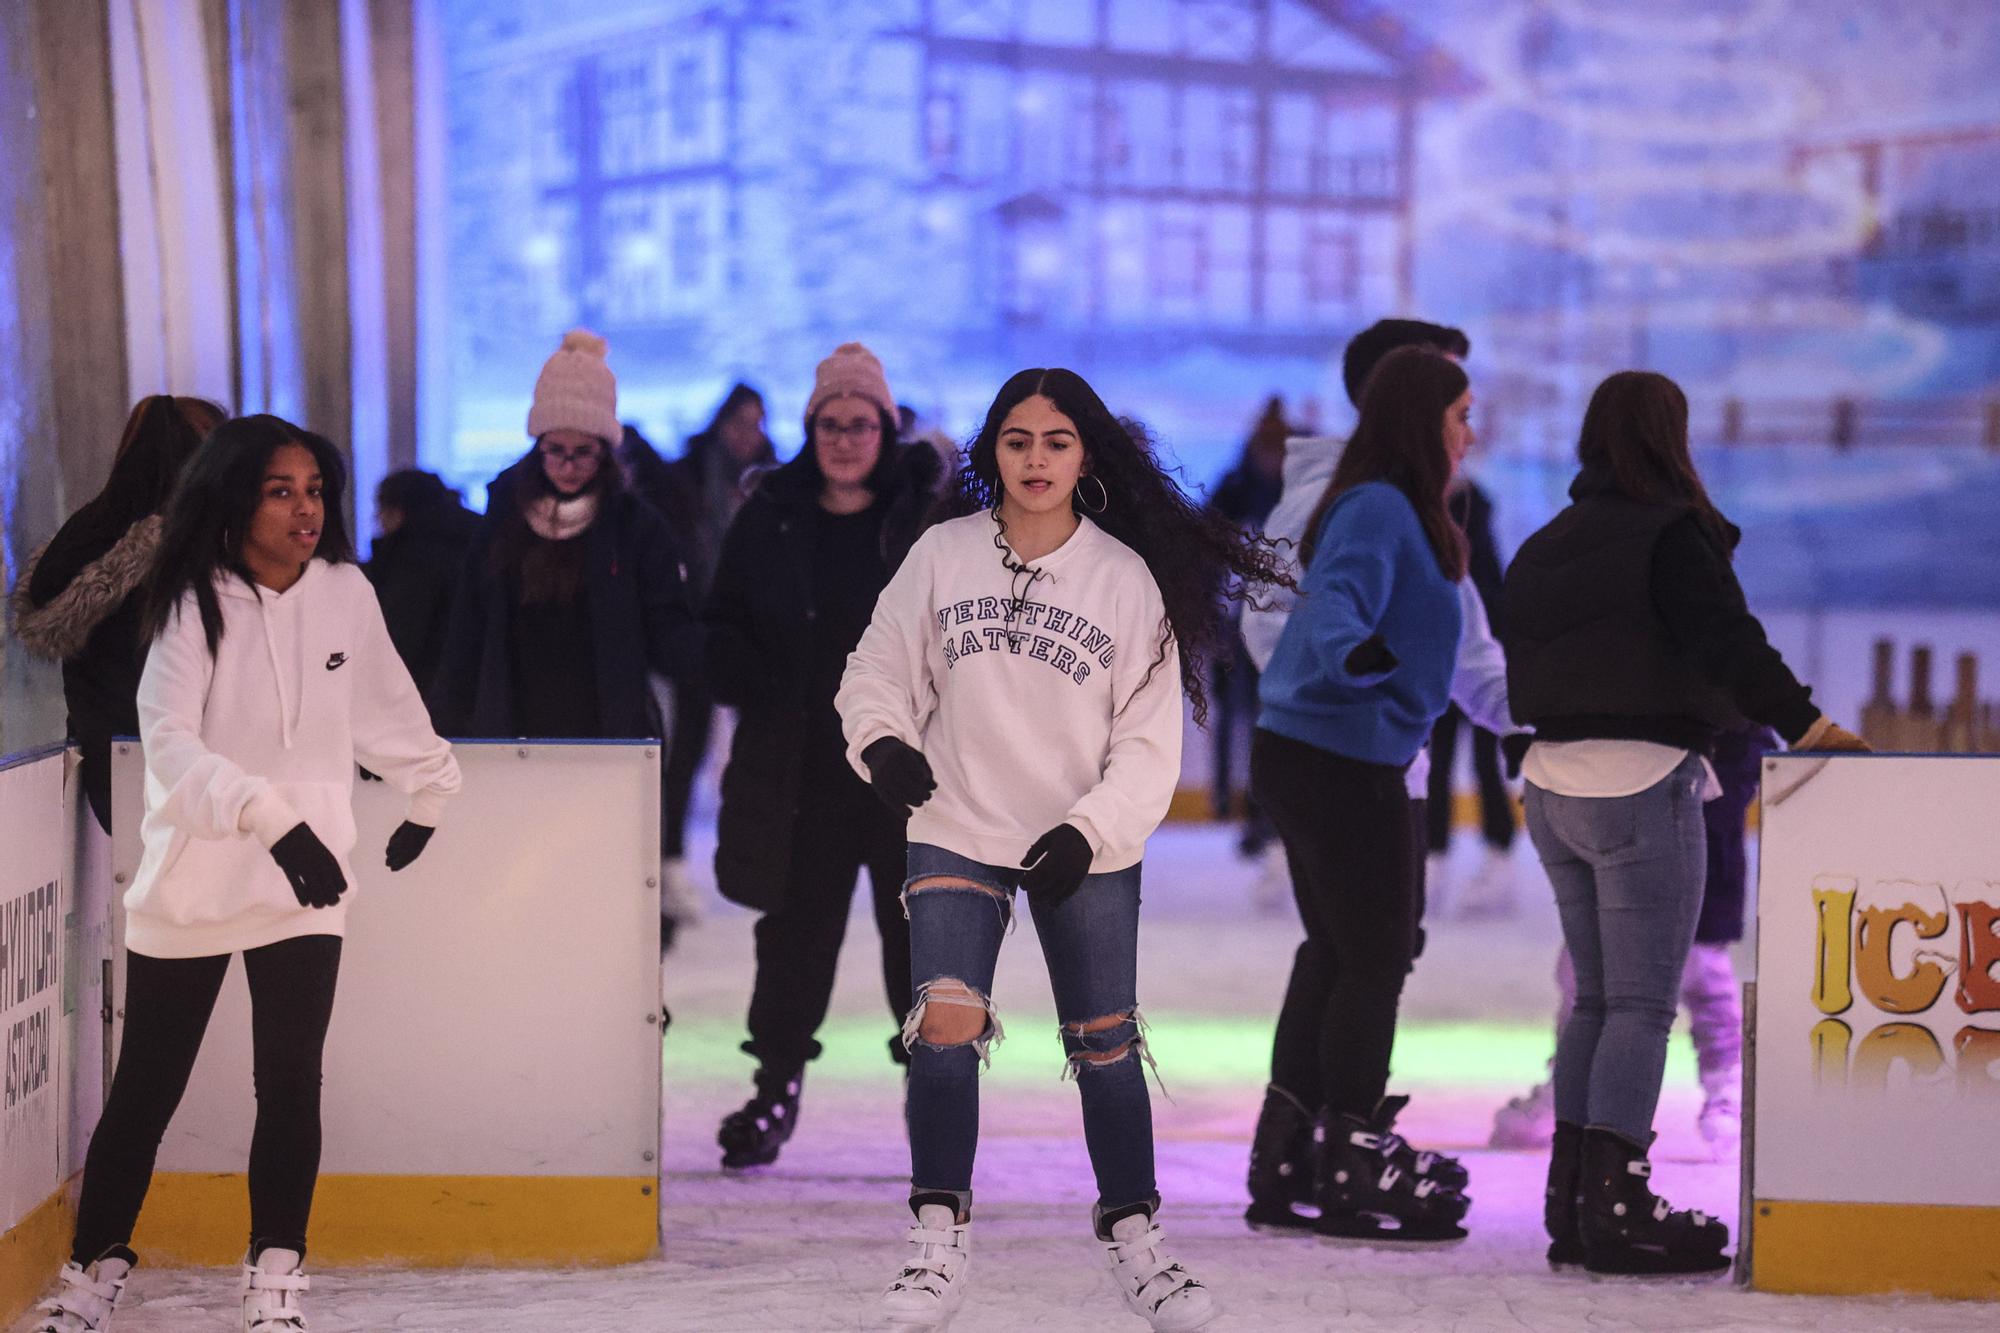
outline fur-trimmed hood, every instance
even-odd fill
[[[57,595],[38,607],[33,600],[30,588],[48,545],[44,545],[28,559],[10,597],[16,633],[27,650],[50,661],[63,661],[81,652],[93,631],[121,606],[152,572],[164,521],[157,513],[134,524],[105,554],[84,566]]]

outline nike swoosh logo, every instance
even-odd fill
[[[338,669],[346,663],[347,659],[346,654],[337,652],[330,655],[326,663],[326,670],[331,671]]]

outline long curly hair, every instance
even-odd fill
[[[292,443],[310,450],[321,473],[324,513],[315,558],[333,564],[351,562],[354,553],[344,517],[343,498],[348,475],[344,460],[331,441],[273,415],[253,415],[224,421],[212,430],[188,462],[165,509],[160,547],[142,613],[141,640],[149,644],[164,631],[186,593],[193,592],[210,654],[215,654],[223,634],[223,619],[214,584],[218,574],[232,574],[255,588],[255,579],[242,557],[243,544],[262,499],[265,468],[275,451]]]
[[[1284,555],[1274,545],[1194,502],[1157,458],[1154,439],[1140,422],[1114,415],[1083,377],[1064,368],[1031,368],[1016,373],[999,390],[952,483],[948,485],[933,513],[933,522],[990,510],[998,520],[1004,493],[997,462],[997,442],[1002,425],[1015,406],[1035,395],[1046,397],[1075,425],[1084,451],[1084,472],[1102,487],[1103,509],[1084,502],[1098,490],[1088,482],[1072,495],[1072,507],[1141,556],[1156,582],[1166,608],[1151,669],[1158,670],[1178,642],[1182,687],[1201,726],[1207,722],[1206,665],[1211,653],[1227,650],[1231,623],[1219,596],[1242,598],[1248,585],[1295,586]]]

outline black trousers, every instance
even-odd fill
[[[685,833],[694,782],[707,755],[711,740],[715,707],[711,696],[697,681],[674,681],[672,692],[674,711],[670,737],[662,759],[662,857],[679,858],[685,855]]]
[[[112,1086],[88,1150],[72,1258],[86,1267],[112,1245],[128,1245],[153,1174],[158,1147],[186,1088],[231,955],[164,960],[128,951],[124,1030]],[[312,934],[249,950],[243,954],[251,996],[256,1114],[248,1167],[252,1244],[303,1251],[321,1153],[320,1107],[322,1056],[333,1005],[342,939]]]
[[[1429,818],[1428,845],[1432,852],[1448,848],[1453,811],[1452,782],[1457,740],[1461,725],[1472,732],[1471,748],[1481,810],[1482,836],[1490,846],[1503,851],[1511,848],[1517,832],[1513,802],[1504,781],[1498,737],[1490,731],[1472,726],[1455,704],[1436,721],[1430,744],[1431,762],[1428,795]]]
[[[1271,1080],[1307,1105],[1364,1117],[1372,1116],[1386,1089],[1402,987],[1417,947],[1421,889],[1412,819],[1402,768],[1360,762],[1259,728],[1252,739],[1252,786],[1283,839],[1306,937],[1297,950],[1273,1045]]]
[[[756,970],[748,1018],[749,1039],[742,1048],[766,1067],[790,1070],[818,1057],[822,1048],[815,1035],[826,1018],[859,870],[866,866],[881,946],[884,987],[895,1030],[888,1047],[897,1063],[908,1064],[899,1033],[912,1004],[909,924],[900,904],[906,864],[906,822],[892,813],[840,758],[835,769],[823,763],[809,768],[795,830],[784,905],[761,916],[754,929]]]

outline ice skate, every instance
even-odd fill
[[[756,1092],[741,1108],[722,1119],[716,1141],[723,1150],[722,1168],[735,1170],[767,1165],[775,1161],[796,1128],[803,1073],[803,1068],[786,1071],[759,1069],[754,1078]]]
[[[1546,1147],[1551,1143],[1556,1128],[1552,1082],[1544,1081],[1536,1085],[1525,1095],[1511,1099],[1495,1113],[1493,1128],[1489,1141],[1489,1147],[1507,1149],[1528,1149]]]
[[[1442,1185],[1461,1192],[1469,1185],[1469,1172],[1457,1158],[1447,1154],[1425,1150],[1419,1150],[1398,1135],[1394,1136],[1397,1164],[1417,1178],[1434,1180]],[[1405,1095],[1385,1096],[1377,1107],[1375,1125],[1384,1132],[1392,1129],[1396,1120],[1407,1107],[1410,1099]]]
[[[1147,1321],[1152,1329],[1166,1333],[1203,1328],[1219,1313],[1208,1289],[1167,1253],[1162,1232],[1149,1210],[1137,1208],[1106,1215],[1099,1209],[1094,1219],[1098,1240],[1104,1245],[1112,1276],[1127,1309]]]
[[[945,1330],[963,1304],[969,1267],[969,1223],[957,1221],[954,1203],[945,1195],[921,1195],[911,1201],[917,1220],[906,1235],[912,1250],[900,1272],[883,1293],[881,1304],[886,1328]]]
[[[1650,1164],[1643,1150],[1609,1130],[1592,1128],[1584,1131],[1579,1210],[1579,1225],[1586,1269],[1595,1274],[1664,1276],[1715,1273],[1729,1268],[1731,1259],[1722,1252],[1729,1240],[1725,1224],[1697,1210],[1673,1210],[1668,1202],[1649,1191]]]
[[[1353,1240],[1395,1242],[1436,1242],[1463,1239],[1468,1232],[1459,1224],[1471,1202],[1465,1194],[1435,1178],[1417,1175],[1407,1163],[1414,1152],[1385,1124],[1368,1122],[1355,1115],[1324,1114],[1316,1131],[1318,1154],[1316,1197],[1320,1214],[1314,1228],[1320,1235]]]
[[[1253,1225],[1310,1230],[1317,1218],[1313,1204],[1314,1114],[1286,1090],[1269,1085],[1251,1144],[1248,1186],[1251,1201],[1244,1218]]]
[[[1453,916],[1460,919],[1492,919],[1507,916],[1514,911],[1515,897],[1512,860],[1507,852],[1488,844],[1483,846],[1480,865],[1467,880],[1451,904]]]
[[[57,1293],[37,1307],[37,1319],[29,1333],[107,1333],[112,1327],[113,1314],[137,1257],[124,1246],[114,1246],[86,1267],[66,1262],[60,1272]]]
[[[1740,1067],[1703,1071],[1701,1078],[1705,1096],[1697,1121],[1698,1132],[1711,1149],[1715,1160],[1727,1160],[1738,1152],[1741,1135],[1741,1114],[1739,1098]]]
[[[301,1270],[302,1255],[297,1251],[276,1247],[267,1247],[255,1253],[254,1259],[247,1260],[243,1270],[242,1303],[243,1333],[305,1333],[308,1327],[300,1300],[301,1294],[309,1289],[309,1280]]]
[[[1559,1269],[1577,1266],[1585,1261],[1578,1220],[1578,1196],[1582,1172],[1582,1128],[1573,1124],[1558,1122],[1554,1129],[1550,1165],[1545,1190],[1544,1217],[1545,1229],[1551,1240],[1545,1257],[1552,1268]]]

